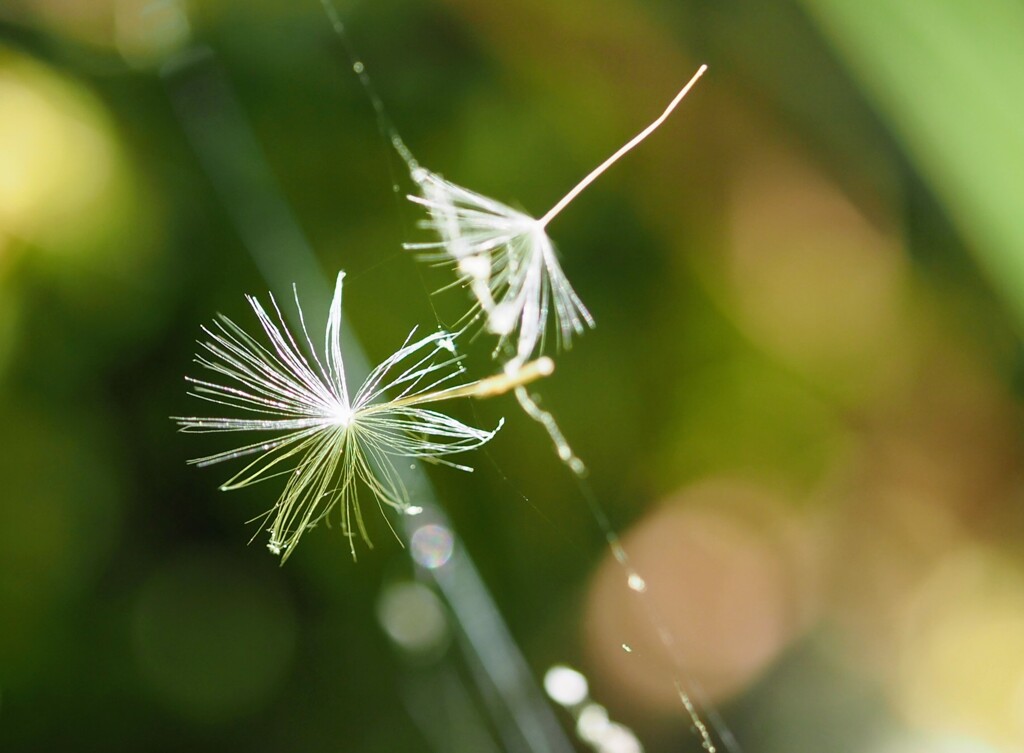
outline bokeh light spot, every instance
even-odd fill
[[[869,220],[838,186],[791,154],[770,152],[744,165],[744,175],[736,182],[732,213],[733,237],[730,245],[727,274],[732,291],[730,305],[741,327],[761,345],[810,376],[827,382],[831,390],[848,390],[853,394],[869,393],[897,377],[908,364],[908,334],[901,316],[905,293],[906,263],[898,234]]]
[[[36,63],[9,53],[0,54],[0,234],[9,233],[23,237],[72,231],[75,225],[90,224],[106,198],[117,166],[116,151],[104,114],[97,103],[83,90]]]
[[[600,753],[643,753],[643,748],[636,736],[630,729],[620,724],[612,723],[606,728],[597,741],[597,748]]]
[[[711,698],[727,698],[757,677],[800,631],[805,608],[805,578],[799,575],[803,561],[785,548],[800,529],[792,523],[772,493],[744,483],[721,480],[692,487],[671,504],[656,511],[627,535],[624,544],[637,571],[628,572],[623,589],[622,564],[609,555],[595,578],[590,595],[588,631],[598,670],[630,701],[666,710],[677,707],[678,698],[667,690],[664,646],[659,635],[670,635],[685,665]],[[653,626],[631,591],[643,593],[664,622]],[[610,649],[623,634],[638,636],[620,651]],[[631,576],[637,572],[645,574],[638,584]]]
[[[906,736],[883,744],[879,753],[1005,753],[999,749],[985,742],[968,737],[931,735],[913,736]]]
[[[129,63],[141,67],[158,63],[188,42],[191,30],[185,7],[181,0],[120,0],[116,6],[115,27],[115,39],[118,50]]]
[[[1024,681],[1024,578],[1008,563],[979,548],[968,547],[945,558],[916,594],[911,598],[902,625],[897,695],[898,705],[915,728],[992,743],[997,747],[1016,744],[1024,739],[1024,717],[1021,713],[1021,691]]]
[[[629,574],[627,579],[627,583],[630,589],[639,593],[642,593],[646,591],[647,587],[646,581],[637,573],[634,572]]]
[[[587,698],[589,690],[586,678],[579,672],[569,667],[562,665],[555,665],[548,670],[544,678],[544,688],[551,699],[563,706],[573,706],[583,702]]]
[[[596,743],[601,740],[609,726],[610,722],[607,711],[604,707],[596,703],[589,703],[581,710],[577,719],[577,733],[580,739],[592,744]]]
[[[396,644],[408,653],[422,657],[439,655],[447,645],[450,638],[447,619],[443,605],[435,593],[425,586],[415,582],[405,582],[386,587],[378,604],[378,619],[385,631]]]
[[[412,535],[410,548],[414,560],[422,566],[431,569],[440,568],[448,562],[453,552],[454,541],[451,531],[445,526],[438,524],[427,524],[416,530]]]

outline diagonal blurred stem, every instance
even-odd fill
[[[317,314],[324,315],[331,290],[314,254],[275,182],[257,141],[213,52],[207,48],[191,48],[164,63],[161,74],[178,118],[211,182],[253,259],[275,295],[287,301],[293,283],[314,293],[309,299],[323,301]],[[449,605],[463,651],[506,751],[529,753],[569,753],[573,750],[468,554],[456,539],[454,554],[444,566],[435,569],[419,566],[419,576],[432,580]],[[403,534],[408,545],[414,531],[427,524],[451,526],[425,473],[417,467],[405,472],[405,482],[423,512],[415,517],[403,516]],[[370,366],[350,326],[343,320],[341,337],[351,380],[362,381]]]
[[[1024,193],[1024,108],[1019,92],[1024,69],[1024,6],[1017,0],[988,0],[984,2],[918,2],[914,0],[800,0],[883,116],[980,261],[993,284],[1007,300],[1020,325],[1024,323],[1024,224],[1021,220],[1021,198]]]

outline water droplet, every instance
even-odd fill
[[[596,703],[589,703],[579,714],[577,721],[577,733],[581,739],[591,744],[600,743],[606,731],[610,725],[607,709]]]
[[[611,546],[613,554],[617,562],[623,565],[626,565],[628,561],[628,557],[624,549],[618,540],[614,540]]]
[[[646,580],[636,572],[632,572],[628,577],[627,582],[630,589],[638,593],[642,593],[646,591],[647,587]]]
[[[643,748],[633,732],[623,725],[614,722],[608,724],[600,734],[598,747],[604,753],[643,753]]]
[[[364,73],[365,69],[364,64],[360,61],[356,61],[353,65],[353,69],[355,73],[360,74]]]
[[[587,680],[581,673],[569,667],[562,665],[555,665],[549,669],[545,675],[543,683],[545,690],[550,698],[561,705],[566,707],[578,705],[587,698],[589,691]]]

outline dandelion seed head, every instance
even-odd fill
[[[466,255],[458,259],[457,266],[459,273],[474,280],[481,281],[486,281],[489,279],[491,267],[489,257],[481,255]]]
[[[330,414],[335,424],[342,428],[346,428],[351,424],[353,417],[353,413],[350,407],[342,401],[336,401],[331,408]]]
[[[444,459],[448,455],[472,450],[489,441],[495,432],[471,427],[426,405],[438,400],[473,393],[450,383],[461,373],[453,335],[440,331],[415,340],[415,329],[398,350],[375,367],[354,394],[349,389],[340,342],[343,273],[338,275],[322,348],[314,347],[296,294],[301,332],[290,331],[273,296],[268,310],[254,297],[247,297],[263,330],[264,343],[224,316],[204,331],[208,339],[201,342],[197,363],[215,376],[208,379],[190,378],[192,396],[242,415],[213,417],[183,417],[176,419],[184,432],[256,432],[262,435],[256,442],[190,462],[205,465],[249,457],[247,465],[220,488],[230,490],[283,476],[285,480],[281,496],[264,518],[270,521],[269,551],[289,557],[302,535],[336,510],[354,557],[356,536],[370,543],[357,495],[357,487],[367,487],[379,504],[410,515],[422,510],[409,503],[409,493],[395,465],[396,460],[422,458],[466,470]]]
[[[421,195],[407,197],[429,213],[418,225],[437,234],[439,241],[407,244],[405,248],[421,252],[427,260],[453,262],[461,278],[468,281],[477,307],[484,313],[487,329],[500,337],[497,352],[511,342],[514,351],[513,362],[522,366],[543,346],[549,325],[554,332],[557,347],[570,348],[572,339],[594,326],[594,320],[562,271],[554,246],[547,233],[547,225],[599,176],[661,126],[707,68],[702,65],[688,83],[679,91],[661,115],[588,174],[539,219],[449,181],[418,166],[399,139],[394,147],[405,157]]]
[[[425,209],[428,216],[418,224],[436,234],[437,241],[406,244],[406,248],[417,252],[430,261],[453,264],[458,274],[466,283],[484,317],[486,329],[500,337],[500,345],[510,342],[515,353],[514,360],[519,365],[526,363],[541,346],[549,321],[559,347],[568,348],[574,335],[580,335],[593,325],[592,317],[569,283],[560,265],[554,245],[546,233],[545,223],[527,214],[446,180],[440,176],[420,168],[412,175],[421,193],[407,198]]]
[[[492,333],[500,335],[508,335],[515,329],[518,313],[515,309],[515,305],[510,302],[504,302],[494,307],[489,316],[487,322],[488,328]]]

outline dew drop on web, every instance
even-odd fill
[[[636,572],[631,572],[627,578],[627,582],[630,589],[638,593],[642,593],[646,591],[647,587],[646,580]]]
[[[555,665],[549,669],[545,675],[543,682],[545,690],[550,698],[565,707],[577,705],[583,702],[587,699],[589,691],[587,680],[581,673],[565,665]]]

